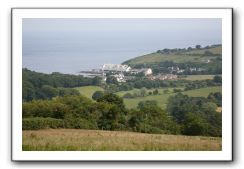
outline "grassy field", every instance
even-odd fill
[[[174,88],[159,88],[158,91],[159,91],[159,95],[152,95],[143,97],[139,97],[128,99],[124,99],[124,102],[127,108],[131,109],[132,108],[136,108],[138,104],[140,101],[153,100],[157,101],[159,107],[160,107],[163,109],[165,109],[167,104],[167,101],[169,97],[175,94],[173,91]],[[217,87],[210,87],[192,90],[181,92],[184,94],[194,97],[206,97],[212,92],[221,92],[222,90],[220,86],[215,86]],[[99,90],[102,91],[104,90],[100,87],[96,86],[85,86],[83,87],[74,88],[78,90],[79,90],[80,93],[87,97],[91,99],[94,92]],[[116,94],[121,97],[126,93],[132,93],[130,94],[141,91],[138,89],[134,89],[129,91],[125,91],[117,92]],[[169,93],[165,94],[164,91],[165,90],[169,90]],[[150,89],[152,90],[147,90],[147,92],[155,90],[156,89]],[[178,89],[182,89],[183,91],[183,88],[176,88]]]
[[[23,143],[22,146],[23,151],[220,151],[222,146],[221,138],[210,137],[194,136],[171,135],[149,134],[131,132],[119,131],[111,131],[91,130],[69,129],[47,129],[45,130],[27,131],[23,131],[22,136]]]
[[[213,53],[214,54],[221,54],[222,52],[222,47],[214,47],[216,48],[207,49],[193,50],[189,52],[185,52],[181,54],[167,54],[153,53],[137,57],[130,60],[123,62],[126,64],[134,65],[138,64],[151,63],[155,63],[167,61],[172,61],[175,63],[183,63],[187,62],[202,63],[206,62],[206,60],[216,58],[216,56],[204,56],[204,59],[201,55],[200,57],[199,54],[204,54],[205,51],[209,51]],[[189,55],[190,54],[192,55]]]
[[[201,63],[208,59],[215,58],[215,56],[211,57],[205,57],[204,59],[199,56],[179,55],[170,54],[166,54],[152,53],[153,54],[149,54],[135,58],[126,63],[132,65],[147,63],[155,63],[168,61],[172,61],[176,63],[194,62]]]
[[[121,97],[125,94],[127,93],[131,93],[132,94],[136,92],[140,92],[140,89],[132,89],[134,90],[125,91],[121,91],[116,93],[117,95]],[[166,90],[169,90],[169,93],[173,93],[173,89],[176,89],[174,88],[159,88],[157,89],[159,93],[160,94],[164,94],[165,89]],[[156,89],[148,89],[147,92],[151,92],[150,91],[152,92]],[[185,88],[176,88],[178,89],[182,89],[182,90]]]
[[[222,46],[218,46],[218,47],[207,49],[205,49],[193,50],[189,52],[185,52],[188,54],[204,54],[204,53],[206,50],[212,52],[214,54],[222,54]]]
[[[212,80],[215,75],[187,75],[187,77],[182,78],[182,79],[194,81],[197,80],[205,80],[209,79]]]
[[[183,92],[181,93],[184,94],[185,94],[192,97],[207,97],[212,91],[212,93],[217,92],[222,92],[222,87],[218,86],[213,87],[201,88],[199,89],[191,90]]]
[[[132,108],[136,108],[138,104],[140,101],[153,100],[157,101],[159,107],[160,107],[163,109],[165,109],[167,104],[168,98],[173,95],[176,94],[172,92],[172,88],[169,89],[171,92],[167,94],[164,94],[163,91],[167,89],[158,89],[160,94],[161,95],[153,95],[144,97],[140,97],[129,99],[124,99],[124,102],[127,108],[131,109]],[[221,92],[222,90],[223,89],[219,86],[215,86],[217,87],[211,87],[203,88],[192,90],[182,92],[182,94],[185,94],[189,96],[196,97],[206,97],[212,92]],[[117,94],[120,96],[127,92],[118,92]],[[133,90],[131,91],[126,91],[132,93],[135,91]]]
[[[82,87],[73,88],[76,89],[83,95],[91,99],[92,99],[92,96],[95,91],[103,91],[104,89],[98,86],[86,86]]]

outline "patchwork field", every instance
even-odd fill
[[[173,91],[174,88],[159,88],[158,90],[159,94],[157,95],[149,95],[144,97],[128,98],[124,98],[124,102],[127,108],[131,109],[132,108],[136,108],[137,106],[140,101],[153,100],[157,101],[159,107],[160,107],[163,109],[165,109],[167,104],[167,101],[169,97],[175,94]],[[219,86],[215,86],[217,87],[209,87],[191,90],[182,92],[182,94],[185,94],[194,97],[206,97],[212,92],[222,92],[222,88]],[[95,91],[103,91],[104,89],[100,87],[96,86],[86,86],[82,87],[74,88],[78,90],[79,90],[80,93],[89,98],[92,99],[92,96]],[[116,94],[121,97],[126,93],[130,93],[132,94],[141,90],[137,89],[132,89],[134,90],[127,91],[123,91],[115,93]],[[149,91],[153,92],[152,91],[156,89],[154,89],[147,90],[147,94]],[[164,93],[165,90],[168,90],[168,93]],[[183,91],[183,88],[176,88],[178,89],[182,89]]]
[[[163,109],[165,109],[167,104],[168,98],[176,93],[172,93],[172,89],[173,88],[169,89],[171,92],[167,94],[164,94],[163,91],[167,89],[159,89],[159,95],[154,95],[142,97],[132,98],[130,99],[124,98],[124,102],[127,108],[131,109],[132,108],[136,108],[138,104],[140,101],[153,100],[157,101],[159,107],[160,107]],[[222,90],[223,89],[219,86],[215,86],[217,87],[209,87],[192,90],[182,92],[182,94],[185,94],[189,96],[196,97],[206,97],[212,92],[221,92]],[[121,96],[123,94],[120,92],[117,94]],[[128,91],[131,92],[133,93],[133,91]]]
[[[86,130],[74,129],[47,129],[45,130],[27,131],[23,131],[22,135],[23,137],[23,145],[22,147],[23,151],[220,151],[222,146],[221,138],[215,137],[190,136],[174,135],[148,134],[131,132],[117,131]]]

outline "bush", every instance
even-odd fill
[[[200,117],[200,115],[195,113],[187,113],[186,116],[184,124],[184,127],[183,134],[188,135],[194,136],[197,135],[207,135],[207,132],[208,124],[206,120]]]
[[[98,91],[94,92],[94,94],[92,96],[93,101],[94,100],[98,100],[99,98],[103,97],[104,93],[103,91]]]
[[[167,89],[162,92],[165,94],[167,94],[171,92]]]
[[[133,95],[130,93],[125,93],[123,96],[123,98],[133,98]]]
[[[134,131],[145,133],[158,134],[164,134],[164,131],[158,128],[145,123],[139,123],[141,124],[137,125]]]
[[[37,117],[35,118],[23,118],[22,123],[22,129],[25,130],[34,130],[50,128],[56,129],[57,128],[64,128],[64,121],[60,119],[48,118]]]
[[[156,89],[153,91],[153,95],[155,95],[159,94],[158,89]]]
[[[175,93],[182,92],[182,90],[180,89],[175,89],[177,88],[173,89],[174,94]]]
[[[65,128],[69,128],[82,129],[98,129],[98,128],[95,120],[94,123],[92,120],[90,121],[86,119],[82,118],[68,118],[64,120],[65,124]]]
[[[207,50],[204,52],[204,56],[212,56],[213,54],[211,51]]]

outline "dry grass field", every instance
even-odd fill
[[[117,131],[86,130],[74,129],[47,129],[45,130],[31,130],[23,131],[23,147],[22,145],[23,151],[220,151],[222,146],[221,138],[210,137],[194,136],[171,135],[149,134],[131,132]]]

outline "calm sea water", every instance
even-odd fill
[[[76,74],[80,71],[100,68],[104,63],[111,63],[118,64],[135,57],[157,51],[158,49],[169,48],[194,46],[196,43],[204,45],[208,45],[214,43],[212,39],[208,40],[194,41],[192,39],[181,41],[176,38],[170,38],[166,39],[158,35],[148,34],[140,35],[123,33],[119,35],[117,31],[116,34],[104,35],[100,34],[89,36],[89,34],[85,35],[62,33],[51,34],[47,33],[43,34],[23,34],[23,67],[28,69],[46,73],[57,72],[72,74]]]

